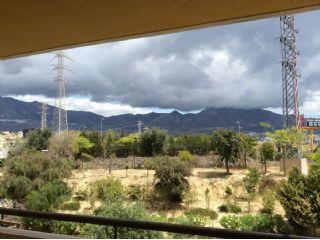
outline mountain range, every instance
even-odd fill
[[[219,128],[238,128],[237,121],[241,124],[241,131],[250,132],[263,132],[260,122],[268,122],[276,129],[282,128],[282,116],[273,112],[261,109],[246,109],[224,108],[208,108],[198,113],[192,113],[182,114],[177,111],[169,113],[157,113],[153,112],[146,114],[124,114],[115,116],[105,117],[101,115],[90,112],[68,110],[68,116],[69,128],[77,130],[100,130],[100,123],[102,118],[103,130],[108,128],[120,131],[130,132],[137,131],[137,121],[143,121],[143,128],[149,128],[158,127],[166,130],[171,134],[176,135],[190,133],[210,133]],[[26,102],[9,97],[0,97],[0,131],[20,131],[23,129],[40,127],[41,111],[41,103],[37,102]],[[51,127],[51,123],[53,118],[53,106],[48,105],[47,116],[48,127]]]

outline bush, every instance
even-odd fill
[[[193,158],[192,154],[188,151],[184,150],[186,151],[179,151],[178,156],[179,157],[181,161],[189,161],[189,162],[193,160]]]
[[[28,178],[24,176],[19,176],[15,177],[13,176],[8,179],[7,177],[5,180],[6,187],[7,191],[7,195],[11,198],[20,201],[20,202],[24,200],[25,198],[29,193],[32,189],[32,181]]]
[[[99,216],[103,216],[111,218],[116,218],[138,220],[154,220],[155,218],[153,215],[149,214],[147,210],[140,203],[130,204],[126,204],[122,201],[115,201],[104,204],[100,207],[94,211],[94,215]],[[113,227],[100,226],[88,224],[81,226],[81,234],[88,238],[113,238]],[[118,238],[122,239],[135,238],[163,238],[163,234],[161,232],[132,229],[123,227],[124,228],[118,228]]]
[[[82,153],[81,155],[81,159],[85,162],[89,162],[92,161],[93,157],[90,155],[86,153]]]
[[[131,184],[133,185],[129,185],[126,191],[126,194],[129,199],[129,200],[136,201],[140,201],[144,199],[144,196],[147,190],[146,186],[137,185]]]
[[[70,197],[71,192],[70,190],[64,182],[58,181],[54,181],[52,182],[46,183],[40,190],[36,191],[32,191],[27,197],[25,203],[25,207],[30,210],[43,211],[48,211],[52,210],[57,207],[66,199]]]
[[[219,211],[227,213],[233,213],[237,214],[242,212],[241,206],[240,208],[238,205],[230,204],[224,204],[222,205],[221,205],[218,207]]]
[[[0,159],[0,167],[3,167],[4,165],[4,163],[5,159]]]
[[[254,231],[272,233],[288,233],[288,229],[286,225],[282,216],[278,215],[259,214],[258,215],[254,215],[232,216],[225,216],[221,218],[220,223],[224,228],[237,230]]]
[[[320,219],[318,215],[320,207],[320,183],[320,171],[309,171],[308,175],[303,175],[299,169],[294,168],[289,172],[288,181],[282,181],[277,192],[278,198],[280,202],[286,213],[286,217],[291,221],[302,227],[307,229],[315,233],[320,225]]]
[[[88,199],[88,190],[85,188],[79,188],[81,189],[77,189],[74,194],[74,197],[73,198],[78,201],[84,201]]]
[[[275,206],[276,196],[274,192],[266,192],[266,193],[263,197],[263,208],[261,209],[261,213],[270,214],[272,214],[274,210]]]
[[[107,178],[96,181],[93,185],[92,192],[95,197],[101,201],[111,201],[118,200],[123,198],[123,186],[119,180],[115,178],[111,177],[107,177]]]
[[[271,177],[273,176],[263,176],[260,182],[259,187],[259,192],[262,193],[269,191],[276,191],[277,187],[278,184],[276,180]]]
[[[75,234],[77,227],[77,223],[61,221],[52,221],[52,232],[56,234],[73,235]]]
[[[60,208],[61,210],[65,210],[76,211],[80,209],[80,202],[78,201],[72,201],[70,202],[64,203]]]
[[[200,226],[206,226],[210,221],[209,217],[196,214],[190,214],[186,215],[181,215],[177,217],[168,220],[174,223],[183,225]],[[197,238],[196,236],[192,235],[183,234],[177,233],[171,233],[168,235],[172,237],[170,238],[176,238],[180,239],[185,238],[191,239],[189,238]]]
[[[194,216],[207,217],[211,220],[214,220],[218,218],[218,213],[216,211],[208,209],[200,208],[193,208],[183,213],[187,216],[192,217]]]
[[[70,161],[53,153],[42,152],[32,151],[25,151],[20,155],[12,157],[7,159],[6,167],[4,173],[4,177],[5,187],[7,191],[9,197],[16,200],[21,201],[33,190],[37,190],[47,182],[57,180],[61,180],[65,178],[70,176],[71,172],[71,165]]]
[[[189,188],[189,183],[187,177],[191,175],[191,169],[190,164],[180,161],[181,160],[170,159],[167,157],[163,157],[165,158],[160,159],[156,167],[154,176],[156,181],[155,188],[156,192],[165,200],[173,202],[181,202],[184,194]]]
[[[43,150],[48,149],[49,141],[49,140],[52,135],[52,133],[50,129],[46,129],[42,130],[41,129],[37,129],[30,132],[29,132],[27,136],[26,147],[30,149],[38,150],[39,151]]]

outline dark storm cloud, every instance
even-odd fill
[[[210,107],[227,107],[248,108],[281,107],[281,70],[279,62],[281,57],[279,38],[279,22],[278,18],[264,20],[166,35],[74,49],[66,52],[76,61],[67,63],[73,72],[67,75],[68,81],[67,89],[68,95],[81,95],[88,96],[95,102],[113,101],[137,107],[173,108],[185,111],[195,110]],[[4,61],[0,64],[0,95],[36,95],[40,94],[49,97],[55,97],[55,85],[52,79],[54,73],[50,70],[52,62],[52,54],[46,54],[26,58]],[[299,29],[298,46],[301,53],[298,62],[302,75],[300,96],[302,101],[310,95],[310,91],[320,87],[318,64],[320,45],[319,35],[316,24],[320,19],[320,12],[313,12],[296,16],[296,24]]]

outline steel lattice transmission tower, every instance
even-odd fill
[[[46,127],[47,129],[47,103],[43,103],[45,102],[41,103],[41,128],[42,132]]]
[[[65,70],[69,70],[64,63],[66,58],[71,60],[63,51],[59,51],[55,53],[55,57],[53,57],[57,59],[57,64],[54,65],[53,70],[57,72],[56,73],[55,81],[57,84],[57,96],[55,102],[55,106],[53,114],[53,130],[58,133],[62,132],[63,131],[68,131],[68,125],[67,112],[65,104],[65,95],[66,97],[65,88],[65,84],[66,82],[64,74]]]
[[[280,38],[282,57],[282,93],[283,115],[283,127],[286,128],[299,125],[299,115],[298,92],[298,78],[300,77],[297,71],[297,55],[299,54],[296,50],[296,36],[298,33],[294,23],[294,15],[288,15],[280,17],[280,24],[281,34]]]

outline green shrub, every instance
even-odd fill
[[[218,208],[220,212],[224,212],[228,213],[229,211],[228,205],[227,204],[223,204],[218,207]]]
[[[78,201],[84,201],[88,199],[88,190],[85,188],[80,188],[76,190],[74,194],[74,197],[73,198]]]
[[[77,223],[61,221],[52,221],[52,232],[56,234],[73,235],[75,234],[77,227],[78,224]]]
[[[178,156],[179,157],[181,161],[189,161],[189,162],[193,160],[193,156],[192,155],[189,151],[185,150],[183,151],[179,151]]]
[[[7,189],[7,193],[10,198],[20,201],[24,200],[25,198],[32,189],[33,183],[32,185],[32,181],[28,178],[24,176],[16,176],[18,177],[11,176],[13,177],[6,178],[4,181],[6,185]]]
[[[57,207],[66,199],[70,197],[71,192],[70,190],[64,182],[58,181],[53,181],[55,182],[50,182],[44,185],[40,190],[36,191],[32,191],[27,197],[25,203],[25,207],[30,210],[43,211],[49,211]]]
[[[166,134],[164,131],[157,129],[153,129],[151,130],[145,131],[141,134],[139,144],[140,154],[143,156],[150,157],[164,154],[164,147],[166,138]]]
[[[82,153],[81,155],[81,159],[85,162],[89,162],[92,161],[93,157],[90,155],[86,153]]]
[[[256,215],[231,216],[225,216],[221,218],[220,223],[224,228],[229,229],[239,230],[252,231],[264,232],[273,233],[288,233],[288,229],[286,224],[284,221],[283,217],[279,215],[258,214]]]
[[[177,217],[168,220],[174,223],[183,225],[200,226],[205,226],[210,223],[211,220],[210,220],[208,216],[202,216],[198,214],[184,214],[186,215],[181,215]],[[192,235],[176,233],[171,233],[168,235],[172,238],[176,238],[180,239],[185,238],[191,239],[189,238],[197,238],[196,236]]]
[[[159,163],[157,165],[155,169],[155,174],[154,176],[156,181],[155,188],[156,192],[165,200],[173,202],[181,202],[184,194],[189,188],[189,183],[187,177],[191,175],[191,168],[189,163],[180,161],[181,160],[170,159],[167,157],[159,159]]]
[[[131,186],[130,184],[126,190],[126,194],[129,199],[129,200],[136,201],[140,201],[144,199],[144,196],[147,190],[146,186],[136,185],[137,184],[132,184]]]
[[[61,210],[65,210],[76,211],[80,209],[80,202],[78,201],[72,201],[70,202],[64,203],[60,208]]]
[[[92,189],[94,196],[101,201],[111,201],[118,200],[123,198],[123,186],[120,181],[121,180],[111,177],[107,177],[107,178],[96,181],[93,185],[93,189]]]
[[[237,214],[242,212],[241,206],[240,208],[238,205],[232,204],[224,204],[222,205],[221,205],[218,207],[219,211],[229,213],[233,213]]]
[[[263,208],[261,209],[261,213],[270,214],[272,214],[274,210],[275,206],[276,196],[274,192],[266,192],[262,199],[263,201]]]
[[[4,162],[5,160],[4,159],[0,159],[0,167],[3,167],[4,166]]]
[[[103,205],[94,211],[94,215],[99,216],[103,216],[111,218],[116,218],[138,220],[153,220],[156,218],[149,213],[140,203],[130,204],[126,204],[122,201],[115,201],[113,202],[109,202],[106,204],[101,204]],[[83,224],[80,229],[81,234],[88,238],[113,238],[113,227],[100,226],[88,224]],[[118,238],[122,239],[135,238],[163,238],[162,232],[133,229],[123,227],[118,229]]]
[[[183,213],[187,216],[191,216],[189,217],[196,216],[207,217],[211,220],[214,220],[218,218],[218,213],[216,211],[208,209],[200,208],[193,208]]]

